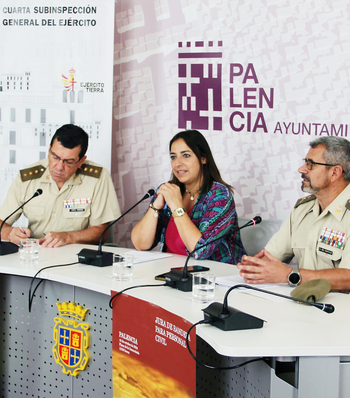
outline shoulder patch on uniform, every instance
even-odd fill
[[[83,164],[80,169],[79,172],[80,174],[89,176],[97,178],[101,177],[100,176],[102,171],[102,167],[98,166],[91,165],[87,164]]]
[[[350,210],[350,198],[346,203],[345,207],[349,210]]]
[[[297,201],[294,207],[295,208],[296,208],[300,205],[311,201],[316,199],[315,195],[310,195],[306,197],[304,197],[302,198]]]
[[[45,167],[41,165],[37,165],[37,166],[25,169],[20,170],[20,173],[22,181],[23,182],[39,178],[42,176],[46,169]]]

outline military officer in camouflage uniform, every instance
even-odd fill
[[[350,235],[350,144],[347,139],[331,136],[316,139],[310,142],[310,148],[303,165],[297,170],[301,173],[302,183],[302,190],[311,194],[297,202],[289,217],[282,225],[280,230],[273,236],[264,249],[253,257],[243,256],[242,263],[237,265],[241,274],[247,283],[279,283],[288,282],[292,287],[304,282],[320,278],[329,280],[333,289],[341,289],[350,290],[350,245],[347,241]],[[285,264],[290,262],[294,256],[297,261],[299,270],[294,270]]]
[[[69,124],[63,126],[57,130],[51,141],[48,153],[48,158],[32,165],[18,174],[15,178],[9,190],[5,201],[0,209],[0,222],[5,219],[8,215],[32,196],[39,187],[44,192],[32,200],[4,224],[1,235],[2,239],[18,244],[20,240],[26,237],[40,238],[40,242],[43,247],[57,247],[68,244],[77,243],[94,244],[98,243],[102,233],[109,223],[119,217],[120,213],[119,205],[111,178],[106,169],[92,162],[86,160],[86,153],[88,145],[88,136],[84,130],[77,126]],[[21,228],[12,225],[22,212],[28,220],[28,228]]]

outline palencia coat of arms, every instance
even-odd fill
[[[54,318],[55,322],[53,336],[55,343],[53,347],[53,353],[55,361],[62,366],[63,373],[70,374],[76,376],[87,367],[90,357],[88,350],[90,343],[90,335],[89,330],[91,326],[87,323],[83,322],[89,309],[84,309],[81,305],[77,305],[73,302],[67,303],[68,302],[58,303],[57,304],[60,316]],[[69,317],[75,319],[66,319],[62,317]]]

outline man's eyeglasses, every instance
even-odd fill
[[[58,161],[56,162],[62,161],[63,164],[69,167],[72,167],[80,161],[81,160],[76,161],[72,159],[62,159],[51,150],[51,148],[50,147],[49,151],[54,161]]]
[[[304,158],[305,159],[302,159],[308,170],[312,170],[312,169],[314,165],[322,165],[330,167],[335,166],[337,165],[332,164],[328,164],[324,163],[314,162],[313,160]]]

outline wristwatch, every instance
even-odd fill
[[[183,216],[186,212],[184,208],[182,207],[175,209],[172,214],[173,218],[178,217],[179,217]]]
[[[297,270],[292,269],[292,270],[289,275],[288,278],[289,285],[292,287],[295,287],[299,285],[301,281],[301,277],[299,271]]]

